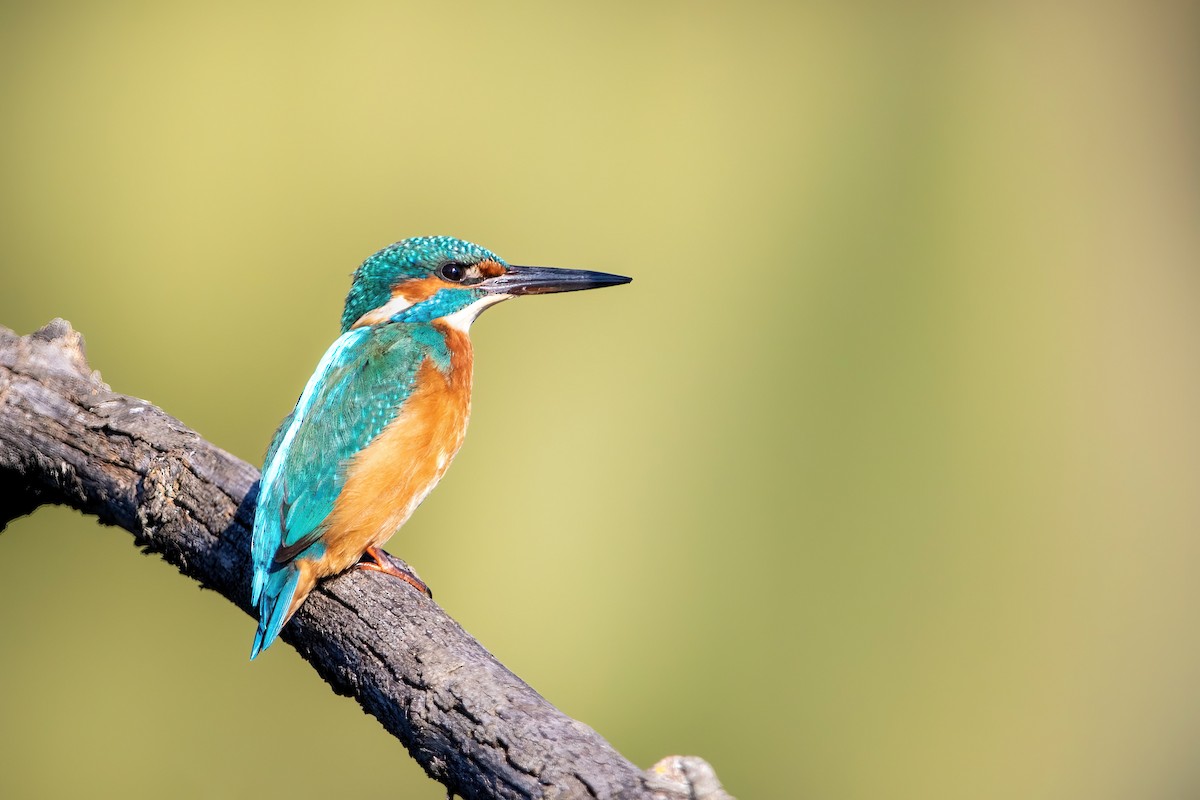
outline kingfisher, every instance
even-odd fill
[[[380,550],[438,483],[463,443],[470,412],[473,356],[468,330],[481,311],[510,297],[589,289],[628,283],[628,277],[593,271],[511,265],[487,249],[451,236],[406,238],[373,254],[355,270],[341,320],[341,333],[324,354],[293,409],[277,430],[265,456],[252,534],[252,601],[260,615],[250,659],[270,645],[319,580],[357,566],[391,574],[430,594],[422,581],[393,565]]]

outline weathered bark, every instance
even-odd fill
[[[352,696],[398,738],[429,775],[463,798],[728,798],[708,764],[697,758],[670,757],[642,773],[589,727],[562,714],[498,662],[435,603],[403,583],[372,571],[354,570],[325,583],[312,594],[282,635],[338,693]],[[24,338],[0,326],[0,530],[13,519],[48,503],[69,505],[134,534],[135,543],[161,555],[185,574],[249,612],[249,542],[259,471],[209,443],[186,426],[145,401],[112,392],[87,365],[81,337],[65,321],[57,320]]]

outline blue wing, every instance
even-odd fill
[[[393,420],[404,399],[411,393],[419,367],[428,356],[440,362],[444,354],[429,346],[438,342],[409,324],[352,329],[333,343],[310,379],[295,408],[276,433],[264,462],[253,532],[252,555],[254,569],[252,601],[259,609],[259,626],[252,651],[252,658],[272,642],[286,621],[299,575],[295,562],[302,558],[319,558],[325,549],[321,539],[324,521],[331,512],[344,483],[346,464]]]

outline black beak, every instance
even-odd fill
[[[509,266],[504,274],[483,281],[478,286],[494,294],[506,294],[515,296],[584,290],[628,283],[633,279],[628,277],[600,272],[543,267]]]

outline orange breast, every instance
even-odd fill
[[[325,534],[326,552],[316,565],[317,578],[339,572],[356,563],[367,547],[382,545],[399,529],[443,475],[463,443],[470,411],[472,355],[469,339],[460,331],[441,325],[452,355],[449,371],[443,372],[427,359],[418,371],[415,387],[398,416],[351,463],[344,486],[327,521]]]

